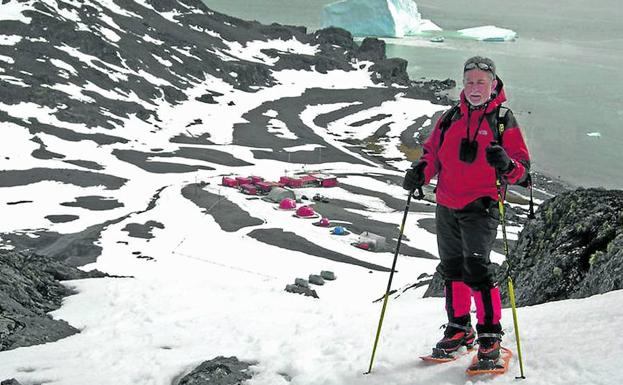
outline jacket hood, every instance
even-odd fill
[[[502,81],[496,74],[497,85],[491,96],[491,99],[485,104],[486,106],[485,113],[489,113],[501,105],[507,100],[505,95],[504,86]],[[460,94],[460,105],[461,113],[466,113],[470,105],[466,98],[463,89]]]

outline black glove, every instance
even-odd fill
[[[493,167],[501,174],[506,174],[514,168],[514,164],[511,159],[506,152],[503,147],[497,144],[493,144],[486,148],[486,159],[489,164]]]
[[[420,161],[412,166],[406,173],[403,183],[403,189],[411,191],[421,187],[425,184],[425,177],[424,170],[427,163],[424,161]]]

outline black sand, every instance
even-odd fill
[[[363,267],[371,270],[382,271],[389,271],[389,268],[359,260],[324,248],[301,237],[292,232],[288,232],[278,228],[272,228],[270,229],[257,229],[249,233],[249,236],[260,241],[271,245],[290,250],[299,251],[303,253],[339,262],[348,263],[354,265]]]

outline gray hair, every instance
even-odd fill
[[[464,64],[464,68],[463,73],[473,69],[479,69],[491,73],[493,80],[496,76],[496,68],[495,64],[492,59],[485,57],[479,56],[475,56],[466,60]]]

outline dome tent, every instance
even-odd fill
[[[321,227],[330,227],[331,225],[331,224],[330,220],[326,217],[323,217],[317,222],[312,223],[313,225]]]
[[[304,206],[299,207],[294,215],[295,216],[301,218],[309,219],[310,218],[318,218],[319,216],[314,210],[311,206],[304,205]]]
[[[350,233],[345,227],[341,226],[336,226],[329,232],[334,235],[342,236],[350,234]]]
[[[279,203],[278,209],[281,210],[292,210],[296,209],[296,202],[294,199],[288,198],[283,198]]]

